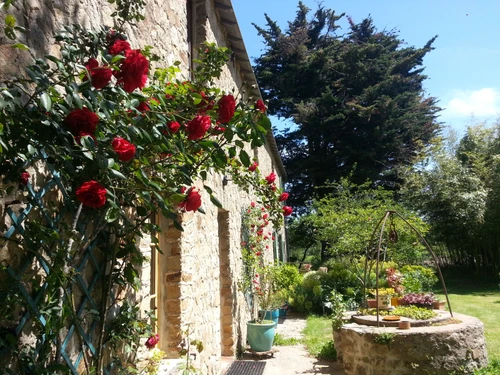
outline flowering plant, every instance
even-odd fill
[[[81,343],[86,342],[82,336],[83,328],[93,329],[95,351],[84,354],[86,373],[102,374],[119,365],[123,354],[119,341],[135,341],[138,335],[122,335],[128,324],[113,324],[113,317],[122,315],[127,301],[140,287],[139,268],[146,259],[138,248],[137,239],[161,230],[149,220],[159,213],[171,219],[178,229],[182,229],[177,219],[180,213],[202,211],[202,194],[208,195],[212,204],[222,206],[206,182],[210,173],[230,174],[244,189],[251,190],[254,184],[268,215],[263,221],[278,226],[290,210],[283,210],[280,190],[274,182],[275,176],[261,177],[255,162],[251,160],[246,150],[248,144],[255,148],[264,145],[271,123],[255,98],[243,99],[235,94],[225,93],[213,84],[230,57],[230,50],[209,44],[200,51],[193,80],[183,80],[177,63],[170,67],[151,69],[150,62],[159,60],[149,48],[138,49],[130,44],[121,32],[104,29],[90,32],[77,25],[65,28],[56,38],[61,48],[61,55],[36,59],[26,70],[28,76],[10,80],[0,91],[0,172],[5,187],[3,195],[11,195],[37,208],[24,213],[29,223],[12,243],[35,255],[51,272],[26,281],[28,290],[41,290],[37,311],[44,311],[48,326],[34,320],[34,329],[47,333],[32,347],[55,356],[37,356],[38,363],[20,372],[31,373],[62,362],[61,349],[69,323],[78,322],[80,328],[74,330]],[[101,275],[102,298],[98,298],[92,314],[77,315],[85,309],[73,304],[82,296],[73,294],[82,277],[95,272]],[[19,297],[19,291],[13,288],[4,294],[28,312],[32,307]],[[85,252],[91,247],[94,264],[86,263],[89,271],[79,269]],[[144,328],[141,334],[148,335],[147,347],[153,347],[159,339]],[[51,179],[58,182],[50,186],[50,194],[43,198],[44,182]],[[11,316],[13,309],[7,307],[0,316]],[[129,321],[141,312],[133,308]],[[266,224],[260,230],[270,236]],[[114,347],[103,349],[107,343],[113,343]]]
[[[398,271],[391,267],[387,269],[386,270],[386,279],[389,286],[390,287],[394,289],[395,294],[399,295],[397,296],[402,296],[404,293],[404,287],[402,284],[403,279],[403,275]]]
[[[403,305],[413,305],[421,307],[433,307],[433,302],[437,300],[436,299],[433,293],[424,293],[420,294],[414,293],[410,293],[403,296],[400,300],[400,304]]]

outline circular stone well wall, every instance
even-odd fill
[[[461,322],[444,325],[420,327],[413,327],[408,330],[403,330],[393,327],[378,327],[361,325],[354,323],[344,325],[340,331],[334,332],[334,341],[338,356],[338,360],[342,362],[346,375],[417,375],[421,374],[448,375],[454,371],[470,372],[487,365],[487,355],[483,324],[479,319],[461,314],[454,314],[454,318]],[[389,344],[376,343],[374,339],[382,334],[386,338],[393,338]]]

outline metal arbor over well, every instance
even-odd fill
[[[379,293],[379,267],[381,250],[383,237],[387,222],[389,218],[393,219],[394,215],[399,218],[417,235],[432,257],[437,269],[439,278],[441,282],[448,306],[451,317],[453,317],[453,313],[451,307],[447,290],[445,283],[439,264],[437,256],[429,244],[417,229],[402,216],[397,211],[389,210],[384,215],[379,221],[374,230],[371,236],[365,259],[365,263],[363,283],[363,293],[364,303],[366,307],[366,287],[368,271],[368,260],[373,248],[376,233],[379,233],[376,250],[376,298],[378,301]],[[377,302],[376,310],[377,308],[377,327],[380,326],[379,306]],[[390,232],[390,237],[396,237],[392,239],[397,239],[397,234],[392,226]]]

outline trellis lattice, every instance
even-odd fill
[[[24,308],[20,310],[15,320],[16,325],[11,334],[18,339],[23,335],[34,333],[37,341],[32,347],[32,362],[43,363],[49,355],[57,363],[69,368],[72,374],[80,374],[79,369],[89,357],[97,356],[96,340],[98,330],[102,328],[98,311],[102,293],[95,292],[103,284],[106,259],[102,259],[102,253],[97,251],[94,240],[73,255],[64,251],[67,241],[56,234],[61,226],[68,225],[65,221],[75,216],[77,208],[65,190],[61,177],[56,171],[50,169],[51,179],[37,190],[30,184],[26,185],[27,203],[18,213],[9,205],[5,210],[12,223],[3,236],[7,240],[14,240],[21,243],[24,250],[24,260],[17,266],[7,265],[6,270],[12,284],[11,290],[17,291],[24,303]],[[49,321],[54,316],[47,312],[48,301],[55,296],[50,295],[53,268],[57,266],[51,258],[55,256],[66,257],[65,261],[70,265],[71,275],[67,275],[70,281],[65,284],[64,292],[61,296],[63,300],[57,307],[61,308],[64,302],[72,307],[72,317],[59,324],[62,329],[56,332],[49,326]],[[54,236],[42,242],[30,236],[30,220],[34,216],[41,225]],[[54,211],[54,202],[49,202],[52,198],[49,193],[57,190],[60,203]],[[85,223],[80,223],[76,228],[79,235],[85,240]]]

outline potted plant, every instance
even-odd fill
[[[378,292],[377,304],[380,309],[390,309],[391,307],[391,298],[395,293],[394,289],[392,288],[380,288],[379,287]],[[373,289],[369,291],[372,295],[377,296],[377,289]]]
[[[388,286],[394,289],[394,294],[391,299],[391,305],[395,307],[399,305],[399,300],[404,294],[405,287],[402,284],[403,279],[403,275],[397,270],[391,267],[386,270],[386,279]]]
[[[266,247],[269,242],[268,216],[265,207],[260,207],[253,201],[243,217],[243,235],[242,250],[244,271],[240,286],[248,297],[250,311],[252,318],[247,324],[247,340],[252,350],[260,352],[270,350],[274,341],[275,327],[278,321],[279,313],[277,309],[275,294],[276,290],[275,277],[277,266],[265,260]],[[276,309],[274,321],[272,311]]]

